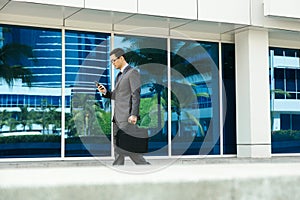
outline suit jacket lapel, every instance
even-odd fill
[[[124,70],[121,76],[117,82],[115,86],[115,89],[118,87],[121,81],[126,74],[131,68],[132,70],[132,67],[131,66],[127,66]]]

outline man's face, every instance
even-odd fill
[[[115,66],[116,69],[121,69],[123,64],[122,61],[123,56],[122,58],[122,56],[118,57],[114,56],[116,55],[114,54],[110,56],[111,63]]]

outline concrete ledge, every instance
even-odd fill
[[[300,178],[300,163],[256,163],[252,164],[243,163],[239,164],[172,165],[163,167],[158,170],[152,171],[155,166],[124,166],[115,168],[102,166],[84,167],[64,167],[42,168],[27,168],[1,169],[0,174],[1,179],[0,184],[0,200],[15,200],[51,200],[66,199],[79,200],[86,199],[91,200],[95,199],[100,200],[112,199],[133,200],[146,200],[150,199],[177,200],[187,199],[192,200],[196,199],[249,200],[283,199],[296,200],[300,200],[300,192],[299,188]]]
[[[247,158],[270,158],[272,154],[271,153],[271,144],[250,144],[252,145],[244,144],[237,144],[237,157],[242,158],[242,157]]]
[[[296,156],[276,156],[268,158],[262,158],[240,157],[238,158],[234,156],[224,157],[211,157],[207,156],[193,157],[184,156],[176,158],[177,157],[147,157],[145,158],[155,166],[183,165],[214,164],[238,164],[261,163],[300,163],[300,155]],[[85,158],[73,158],[57,159],[53,158],[47,159],[38,158],[34,159],[30,158],[18,159],[0,159],[0,170],[6,168],[31,168],[66,167],[84,167],[107,166],[111,166],[114,160],[113,158],[106,158],[89,157]],[[125,162],[126,161],[125,165],[134,165],[132,161],[126,156]]]

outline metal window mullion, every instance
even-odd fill
[[[114,149],[113,138],[114,140],[113,135],[113,123],[111,119],[111,157],[114,157]],[[110,73],[110,77],[112,90],[114,89],[115,85],[114,81],[113,80],[114,75],[114,71],[112,67],[111,68]],[[111,50],[114,48],[114,32],[111,32],[110,51]],[[115,100],[111,100],[111,117],[113,117],[114,109],[114,105],[113,101]]]
[[[274,50],[269,50],[270,52],[270,80],[271,78],[270,85],[270,90],[271,94],[270,92],[271,97],[270,102],[271,106],[270,107],[271,121],[271,131],[273,131],[274,123],[274,119],[275,119],[273,114],[271,114],[273,111],[274,113],[274,109],[275,93],[275,85],[274,68]]]
[[[219,52],[218,50],[219,56],[219,76],[218,74],[219,80],[219,120],[220,144],[220,155],[223,156],[224,152],[223,146],[224,148],[223,135],[223,127],[224,123],[223,108],[223,78],[222,73],[223,69],[222,60],[222,46],[220,41],[219,44]]]
[[[284,79],[284,90],[285,94],[284,92],[285,99],[287,99],[287,93],[286,95],[287,89],[287,85],[286,72],[286,68],[283,69],[284,76],[283,81]]]
[[[293,114],[289,114],[289,126],[290,130],[294,130],[291,128],[293,128],[293,124],[292,120],[293,118]]]
[[[62,36],[61,40],[62,56],[62,73],[61,90],[62,103],[61,108],[61,158],[64,159],[65,157],[65,59],[65,29],[63,26],[61,36]]]
[[[298,92],[298,88],[297,81],[298,83],[297,77],[298,79],[297,73],[297,69],[295,69],[295,99],[297,99],[298,94],[297,96]]]
[[[168,108],[167,106],[168,112],[168,156],[171,157],[172,155],[172,141],[171,137],[172,131],[171,127],[172,123],[172,119],[171,102],[171,40],[169,36],[167,39],[167,74],[167,78],[168,84],[167,82],[168,87],[168,91],[167,89],[168,94],[167,99],[168,97]]]

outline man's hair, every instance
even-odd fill
[[[110,53],[110,57],[112,55],[114,55],[118,58],[122,56],[123,56],[126,61],[125,52],[122,48],[115,48],[117,49],[113,49]]]

